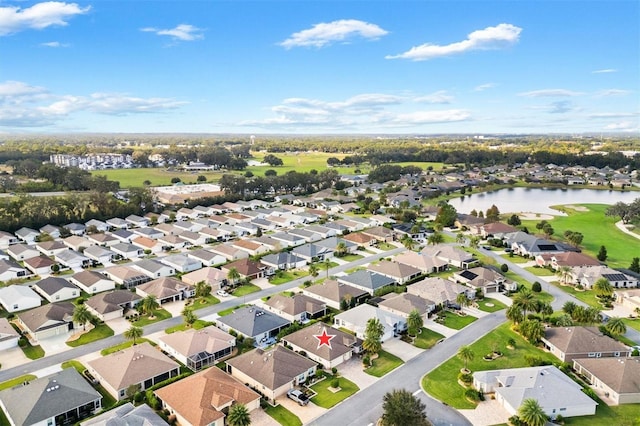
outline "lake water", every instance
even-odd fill
[[[470,196],[452,199],[448,202],[460,213],[469,213],[473,210],[486,212],[492,205],[496,205],[501,213],[515,213],[526,212],[559,215],[559,211],[548,208],[553,205],[564,205],[590,203],[611,205],[620,202],[629,203],[640,197],[640,192],[632,191],[621,192],[617,191],[586,189],[563,189],[523,188],[519,187],[481,193],[474,193]]]

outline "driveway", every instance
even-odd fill
[[[424,322],[424,327],[441,334],[446,337],[450,337],[456,334],[460,330],[457,330],[450,328],[438,323],[431,319]]]
[[[44,339],[37,341],[45,352],[46,356],[66,351],[71,348],[64,343],[68,340],[71,335],[70,333],[65,333],[65,334],[54,336]]]
[[[250,414],[251,418],[251,424],[261,426],[279,426],[281,425],[265,412],[262,408],[254,409]]]
[[[301,406],[296,402],[286,397],[286,395],[277,398],[275,401],[291,412],[297,416],[303,424],[305,424],[318,417],[325,413],[327,409],[318,406],[311,402],[310,402],[305,406]]]
[[[338,366],[338,373],[342,376],[353,382],[361,389],[368,387],[379,379],[368,374],[363,371],[362,361],[359,357],[355,357]]]
[[[105,323],[114,331],[115,336],[123,333],[131,327],[131,323],[123,317],[120,317],[115,319],[109,320]]]
[[[260,279],[255,279],[251,281],[251,283],[261,288],[262,289],[266,289],[274,287],[274,285],[270,283],[269,284],[268,278],[258,278]]]
[[[181,300],[179,301],[169,302],[161,305],[163,306],[160,306],[169,312],[170,312],[173,317],[176,317],[181,316],[181,313],[184,308],[185,304],[185,300]]]
[[[25,356],[22,350],[18,347],[15,347],[0,351],[0,363],[3,369],[5,369],[19,366],[29,362],[31,360]]]
[[[472,410],[470,409],[465,409],[457,410],[475,426],[487,426],[499,424],[508,423],[508,419],[510,415],[502,405],[497,400],[487,399],[486,401],[480,402],[476,408]]]
[[[400,358],[405,362],[421,354],[424,351],[408,343],[403,341],[398,338],[392,338],[383,343],[382,347],[385,351],[390,353]]]

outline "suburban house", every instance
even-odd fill
[[[110,229],[127,229],[130,225],[127,221],[121,218],[114,218],[106,220],[106,224],[108,225]]]
[[[259,348],[245,353],[226,361],[228,373],[257,390],[262,394],[273,404],[277,398],[286,394],[289,390],[306,382],[307,379],[315,375],[317,364],[309,359],[281,345],[276,345],[266,351]]]
[[[330,369],[336,367],[362,351],[362,340],[357,337],[321,323],[317,323],[297,331],[282,338],[282,342],[290,346],[296,352],[305,352],[307,357],[316,362],[322,364],[324,368]],[[330,346],[319,344],[320,340],[317,336],[321,336],[325,334],[330,336]]]
[[[484,223],[470,226],[470,229],[473,233],[479,235],[483,238],[491,238],[491,237],[500,239],[504,238],[508,234],[520,231],[519,229],[507,224],[500,222],[492,222],[490,223]]]
[[[174,277],[162,277],[146,283],[138,285],[135,290],[137,294],[143,298],[150,296],[155,296],[159,304],[186,299],[195,296],[195,287],[185,283]]]
[[[590,266],[599,266],[600,262],[596,259],[581,253],[571,251],[552,254],[543,254],[536,256],[535,260],[537,265],[543,267],[549,266],[556,271],[565,266],[571,267]]]
[[[231,406],[238,404],[244,405],[249,412],[260,408],[260,395],[247,387],[239,380],[216,368],[211,368],[173,383],[155,391],[155,395],[162,401],[162,407],[175,416],[180,425],[205,426],[224,426],[226,414]]]
[[[211,287],[212,290],[218,290],[226,286],[228,282],[226,273],[219,269],[211,267],[205,267],[198,270],[182,275],[181,280],[185,283],[194,286],[200,282],[204,282]]]
[[[18,244],[14,244],[10,246],[6,249],[7,254],[17,261],[22,261],[29,258],[36,257],[40,255],[40,253],[34,246],[30,246],[25,244],[20,243]]]
[[[159,230],[156,229],[151,227],[144,227],[146,228],[141,228],[133,229],[132,232],[140,236],[155,240],[164,236],[164,233]]]
[[[448,261],[436,257],[428,256],[412,251],[404,251],[393,258],[394,261],[401,264],[408,265],[418,269],[425,274],[438,272],[446,270],[449,265]]]
[[[391,293],[384,296],[382,301],[378,303],[378,307],[383,310],[387,311],[405,318],[407,318],[410,313],[416,309],[425,321],[436,308],[435,302],[414,294],[406,293],[399,294]]]
[[[167,277],[175,274],[176,272],[174,268],[170,266],[153,259],[141,259],[131,264],[131,267],[139,271],[149,277],[153,279],[163,277]]]
[[[601,333],[597,327],[571,326],[573,327],[557,327],[547,328],[545,332],[545,336],[541,339],[547,349],[554,355],[564,362],[570,362],[574,359],[581,358],[622,357],[629,357],[631,353],[630,349],[621,343]]]
[[[222,359],[231,355],[236,344],[236,338],[214,326],[209,326],[198,330],[192,328],[185,331],[172,333],[159,338],[161,349],[193,371],[198,371],[204,368],[214,365]]]
[[[249,256],[248,252],[245,251],[228,244],[222,244],[211,247],[209,250],[218,255],[223,256],[226,260],[231,261],[235,261],[248,258]]]
[[[352,233],[345,236],[342,238],[345,240],[363,247],[376,245],[378,243],[377,239],[373,236],[364,233],[363,231],[359,233]]]
[[[372,237],[376,240],[377,243],[387,242],[388,243],[394,241],[394,234],[392,230],[382,226],[377,226],[372,228],[366,229],[362,231],[362,234]]]
[[[640,403],[640,357],[620,358],[607,358],[595,358],[573,359],[573,369],[588,382],[595,391],[608,402],[612,401],[612,405]]]
[[[277,252],[279,253],[269,254],[265,256],[260,259],[261,263],[270,267],[276,270],[286,270],[304,267],[307,263],[306,260],[293,254],[289,252]]]
[[[5,231],[0,231],[0,249],[2,250],[6,250],[8,249],[10,245],[17,244],[19,243],[19,239],[16,236]]]
[[[303,239],[308,243],[312,243],[320,241],[323,237],[319,234],[308,230],[305,228],[292,228],[287,233],[294,236],[297,236]]]
[[[22,386],[16,386],[0,391],[0,407],[7,417],[9,424],[26,426],[37,425],[66,425],[75,424],[101,410],[102,396],[73,368],[68,368],[47,376],[23,382]]]
[[[475,290],[481,289],[484,294],[493,293],[507,290],[508,291],[513,291],[517,290],[517,283],[508,281],[504,276],[495,270],[484,267],[478,267],[460,271],[454,273],[451,279],[465,284]]]
[[[299,246],[295,247],[292,251],[293,254],[309,263],[320,261],[333,257],[334,253],[334,250],[322,246],[317,243],[309,243]]]
[[[198,232],[185,231],[180,234],[181,238],[186,241],[189,245],[194,246],[202,246],[209,242],[210,238],[207,236]]]
[[[126,229],[121,229],[111,233],[111,235],[123,243],[130,244],[133,239],[138,236],[138,235]]]
[[[160,262],[173,268],[176,272],[186,273],[194,271],[202,268],[202,263],[198,260],[188,256],[184,254],[175,254],[160,258]]]
[[[241,278],[254,279],[266,277],[273,275],[274,270],[258,261],[255,261],[245,258],[221,266],[222,271],[228,274],[231,269],[235,268],[241,276]]]
[[[136,407],[131,403],[125,403],[81,423],[81,426],[110,426],[121,425],[160,426],[168,426],[168,423],[163,420],[154,410],[144,403]]]
[[[303,288],[302,293],[320,301],[326,303],[326,305],[335,309],[341,309],[340,303],[344,300],[355,305],[360,304],[370,297],[369,292],[347,284],[341,283],[335,280],[327,279],[322,283]]]
[[[367,269],[372,272],[377,273],[392,279],[398,284],[402,285],[418,278],[422,275],[422,271],[415,267],[401,263],[386,260],[382,260],[381,262],[374,264],[370,264]]]
[[[189,244],[188,242],[177,235],[166,235],[158,239],[159,242],[163,244],[163,245],[172,249],[179,249],[186,248]]]
[[[617,303],[619,303],[633,311],[637,308],[640,308],[640,290],[636,289],[632,289],[634,290],[615,291],[614,296]]]
[[[41,297],[28,286],[16,285],[5,286],[0,288],[0,303],[7,312],[11,313],[37,307],[41,305],[42,301]]]
[[[215,320],[217,326],[227,332],[232,329],[245,336],[254,339],[256,344],[259,346],[268,342],[272,342],[281,330],[291,325],[291,322],[279,316],[260,308],[253,306],[246,306],[236,310],[230,314],[220,317]]]
[[[72,319],[75,306],[70,302],[61,302],[55,303],[47,304],[19,314],[17,316],[19,326],[31,336],[36,341],[58,335],[63,335],[74,329],[74,324]]]
[[[130,226],[141,228],[147,227],[149,225],[149,221],[147,218],[132,214],[133,215],[126,216],[125,221],[132,225]]]
[[[127,387],[138,385],[141,392],[155,385],[180,374],[180,365],[148,343],[148,341],[88,362],[88,371],[96,378],[109,394],[119,401],[127,397]]]
[[[539,238],[534,235],[527,234],[519,230],[518,232],[508,235],[505,240],[515,254],[525,257],[530,257],[534,258],[539,255],[546,254],[555,254],[568,251],[566,247],[559,243]]]
[[[70,223],[63,226],[71,233],[71,234],[76,236],[80,236],[84,234],[86,230],[86,226],[84,224],[76,223]]]
[[[115,287],[115,282],[107,278],[106,276],[95,271],[84,270],[69,277],[69,281],[83,291],[89,294],[93,294],[105,291],[113,290]]]
[[[48,277],[33,284],[32,289],[34,290],[51,303],[73,299],[80,296],[80,289],[63,278],[57,277]]]
[[[525,399],[531,398],[536,400],[546,414],[550,417],[555,419],[558,415],[565,417],[582,416],[595,414],[597,403],[583,392],[581,386],[554,366],[542,366],[540,367],[533,367],[482,371],[473,373],[473,384],[475,388],[484,393],[493,393],[496,399],[506,410],[511,415],[517,414],[519,408]]]
[[[202,265],[207,266],[214,266],[223,264],[227,262],[227,259],[223,256],[219,254],[213,253],[212,251],[205,249],[197,249],[195,250],[191,250],[186,253],[187,256],[195,260],[199,261]]]
[[[446,262],[450,265],[463,269],[467,269],[479,261],[473,257],[473,255],[457,247],[443,244],[437,244],[439,245],[428,246],[422,249],[421,254],[425,256],[439,259]]]
[[[114,252],[104,247],[95,245],[89,247],[84,250],[83,254],[88,258],[95,264],[101,264],[105,266],[111,265],[115,261],[120,257]]]
[[[233,247],[234,247],[247,252],[251,256],[260,256],[265,254],[269,252],[269,249],[259,243],[253,241],[241,239],[236,241],[232,243]]]
[[[29,228],[23,227],[14,232],[16,233],[15,234],[18,238],[20,240],[27,244],[31,244],[35,243],[36,238],[41,234],[39,232]]]
[[[98,232],[106,232],[109,228],[109,227],[106,222],[101,221],[96,219],[92,219],[86,222],[85,221],[85,226],[87,229],[93,227],[94,230]]]
[[[60,264],[70,269],[77,270],[90,266],[92,261],[89,258],[75,250],[68,250],[57,253],[54,257],[54,260]]]
[[[578,283],[590,290],[597,281],[601,278],[607,279],[613,288],[637,288],[639,285],[639,279],[632,276],[615,270],[603,265],[596,266],[574,267],[572,270],[572,275],[575,283]]]
[[[24,277],[29,275],[28,270],[22,267],[18,264],[12,261],[4,259],[0,259],[0,281],[7,281]],[[28,258],[24,261],[29,260]],[[40,257],[36,256],[38,258]]]
[[[304,238],[283,232],[272,234],[269,237],[280,242],[284,248],[293,247],[301,245],[305,243]]]
[[[334,326],[344,328],[355,333],[357,337],[364,340],[366,327],[367,323],[369,319],[377,318],[384,327],[384,332],[380,340],[384,342],[396,336],[401,332],[405,330],[407,326],[406,321],[403,317],[368,304],[363,304],[334,316]]]
[[[371,295],[373,295],[375,291],[386,286],[394,285],[396,281],[392,279],[380,274],[366,270],[358,270],[348,275],[337,277],[337,281],[365,291]]]
[[[91,234],[86,237],[89,242],[93,245],[108,247],[113,246],[121,241],[109,234],[95,233],[97,234]]]
[[[86,238],[76,235],[72,235],[62,240],[63,244],[67,246],[69,249],[81,252],[87,247],[91,246],[91,242]]]
[[[130,266],[113,266],[105,269],[103,272],[105,275],[118,284],[123,286],[128,289],[133,288],[138,285],[149,281],[153,279],[144,273]]]
[[[471,290],[470,288],[440,277],[427,278],[419,282],[407,286],[407,294],[413,294],[419,296],[424,299],[433,301],[436,306],[449,307],[453,306],[458,307],[456,300],[459,294],[464,293],[469,299],[473,299],[475,295],[475,291]]]
[[[113,290],[113,291],[97,294],[91,297],[85,301],[85,305],[89,311],[102,321],[107,321],[118,318],[123,317],[128,309],[133,309],[143,298],[135,293],[128,290]]]
[[[0,351],[19,346],[18,345],[18,341],[20,336],[16,330],[14,329],[6,318],[0,318]]]
[[[53,256],[61,251],[68,250],[69,248],[67,245],[60,241],[45,241],[36,243],[35,248],[41,253],[46,256]]]
[[[271,296],[264,304],[266,309],[292,322],[296,321],[302,323],[308,320],[323,316],[326,312],[326,304],[313,298],[300,293],[297,293],[290,297],[279,294]]]
[[[144,249],[138,246],[134,245],[130,243],[119,243],[114,245],[110,248],[113,252],[125,259],[135,259],[144,256]]]

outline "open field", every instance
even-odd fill
[[[580,232],[585,236],[581,247],[585,254],[596,257],[601,245],[606,247],[608,255],[606,262],[610,267],[629,267],[633,257],[640,253],[640,240],[626,234],[619,230],[615,225],[619,218],[605,216],[605,212],[608,206],[600,204],[583,204],[578,207],[585,207],[588,211],[578,211],[562,206],[553,206],[569,215],[568,216],[558,217],[548,221],[554,229],[554,234],[552,238],[563,240],[563,234],[567,230]],[[537,232],[535,225],[538,221],[523,221],[522,225],[527,226],[530,232]]]
[[[145,180],[150,181],[152,186],[164,186],[171,185],[171,178],[178,177],[185,183],[196,183],[197,176],[202,175],[207,176],[207,181],[215,182],[219,180],[223,173],[219,171],[211,172],[191,172],[169,171],[165,168],[138,168],[134,169],[120,169],[92,171],[92,175],[104,175],[110,180],[119,181],[121,188],[142,187]]]

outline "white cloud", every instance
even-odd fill
[[[343,42],[356,37],[372,40],[377,39],[387,34],[387,31],[374,24],[358,20],[348,19],[316,24],[312,27],[293,34],[287,39],[279,44],[287,49],[295,47],[322,47],[333,44],[335,42]]]
[[[599,69],[601,70],[596,70],[592,71],[592,74],[612,73],[614,73],[618,71],[615,69]]]
[[[428,43],[413,47],[406,52],[396,55],[388,55],[385,59],[407,59],[415,61],[420,61],[467,52],[467,51],[496,49],[517,43],[522,29],[511,24],[502,23],[494,27],[490,27],[470,33],[465,40],[445,45],[440,45]]]
[[[170,36],[173,40],[188,41],[192,41],[205,38],[202,32],[203,30],[199,28],[192,25],[186,24],[181,24],[171,29],[159,29],[151,27],[143,28],[139,31],[148,32],[152,32],[158,35],[163,36]]]
[[[638,131],[639,127],[637,122],[625,121],[621,121],[623,122],[618,122],[609,124],[605,126],[606,131],[607,130],[612,130],[616,131],[633,132]]]
[[[39,3],[25,9],[15,6],[0,7],[0,36],[12,34],[28,29],[43,29],[52,26],[64,26],[68,25],[68,20],[74,16],[84,14],[90,10],[90,6],[82,7],[75,3],[68,3],[51,1]]]
[[[52,41],[54,42],[49,42],[41,43],[40,45],[44,47],[60,48],[69,47],[69,44],[61,43],[57,41]]]
[[[619,118],[623,118],[634,117],[640,115],[640,113],[625,113],[619,112],[621,113],[594,113],[589,115],[588,117],[594,119],[600,119]]]
[[[465,110],[454,109],[452,110],[430,111],[418,111],[410,113],[399,114],[392,119],[389,123],[398,126],[408,126],[418,124],[445,123],[448,122],[456,122],[469,120],[471,116],[470,112]]]
[[[544,90],[539,90],[520,93],[519,92],[518,96],[529,97],[570,97],[583,95],[585,93],[562,89],[542,89]]]
[[[424,102],[434,104],[450,104],[454,99],[454,97],[444,90],[441,90],[425,96],[419,97],[414,100],[417,102]]]
[[[52,94],[44,88],[30,85],[23,82],[13,81],[0,82],[0,126],[19,127],[36,127],[52,125],[76,112],[88,112],[98,114],[121,116],[144,113],[155,113],[178,108],[187,103],[168,98],[143,98],[115,93],[95,93],[87,96],[71,95],[67,94],[61,95]]]
[[[628,90],[616,89],[609,89],[605,90],[602,90],[594,94],[598,97],[610,97],[621,96],[625,96],[631,93],[632,92]]]
[[[487,83],[485,84],[479,85],[474,88],[474,91],[482,91],[493,88],[497,86],[497,84],[493,83]]]

